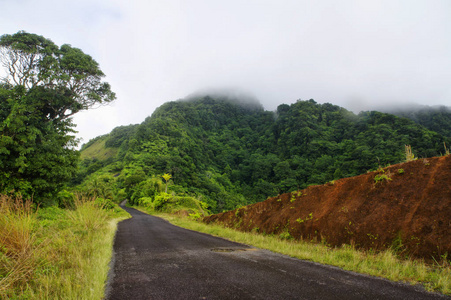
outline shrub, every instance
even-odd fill
[[[162,209],[166,203],[170,201],[172,198],[172,196],[171,195],[164,192],[161,193],[155,196],[155,199],[153,203],[153,208],[158,211],[158,210],[162,210]]]
[[[139,198],[138,202],[140,206],[149,207],[153,207],[153,202],[154,198],[150,197],[142,197],[140,198]]]
[[[385,180],[386,181],[391,181],[392,179],[388,176],[384,174],[377,174],[374,178],[376,184]]]
[[[116,206],[116,204],[110,199],[106,199],[98,197],[97,199],[96,197],[95,204],[99,207],[103,209],[110,210],[115,208]]]
[[[201,218],[202,217],[200,213],[198,212],[194,213],[190,213],[189,216],[192,220],[197,220]]]
[[[73,208],[74,204],[74,200],[75,196],[74,193],[68,191],[64,189],[57,194],[58,206],[64,208]]]

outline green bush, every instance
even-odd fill
[[[171,195],[164,192],[161,193],[155,196],[155,200],[153,202],[153,208],[158,211],[161,211],[165,205],[167,203],[173,198]]]
[[[386,181],[391,181],[392,179],[386,175],[384,174],[382,174],[378,175],[380,174],[377,175],[374,177],[375,183],[381,182],[385,180]]]
[[[95,204],[99,207],[103,209],[110,210],[115,208],[116,206],[116,204],[110,199],[106,199],[98,197],[98,198],[95,199]]]
[[[153,207],[153,204],[154,198],[150,197],[142,197],[138,199],[138,203],[140,206],[149,207]]]
[[[197,220],[201,218],[202,217],[200,213],[198,212],[194,213],[190,213],[189,216],[192,220]]]
[[[66,189],[62,189],[57,195],[57,198],[58,206],[64,208],[70,208],[74,207],[74,202],[75,196],[73,192],[67,191]]]

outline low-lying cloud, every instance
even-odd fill
[[[214,1],[206,0],[180,1],[122,1],[116,0],[60,1],[58,5],[49,0],[39,1],[39,5],[30,0],[14,1],[1,1],[0,26],[5,34],[24,30],[42,35],[59,44],[68,43],[93,56],[99,63],[118,98],[111,107],[98,109],[76,117],[79,133],[85,140],[110,131],[115,126],[140,122],[164,102],[180,99],[206,87],[234,87],[248,91],[268,110],[275,110],[279,104],[311,99],[321,103],[330,102],[356,112],[399,104],[451,105],[451,36],[448,31],[451,26],[451,2],[447,0],[425,1],[398,0],[360,1],[346,0],[338,2],[333,0],[318,1],[296,0],[279,1],[269,0],[247,0]]]

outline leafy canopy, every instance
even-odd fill
[[[90,108],[95,105],[110,102],[115,99],[115,95],[110,88],[110,84],[101,81],[105,75],[99,68],[98,63],[90,56],[84,53],[80,49],[74,48],[67,44],[58,47],[50,40],[38,35],[21,31],[12,35],[3,35],[0,39],[0,61],[8,73],[1,81],[12,86],[22,86],[27,90],[40,90],[51,94],[51,101],[46,101],[45,106],[46,112],[51,119],[57,118],[61,119],[66,118],[82,110]]]
[[[116,98],[108,83],[101,81],[104,76],[97,63],[92,57],[69,45],[57,46],[50,40],[38,35],[21,31],[12,35],[4,35],[0,37],[0,61],[6,74],[0,82],[0,193],[17,192],[40,199],[54,195],[75,173],[79,153],[73,148],[77,143],[72,134],[74,125],[70,117],[78,111],[88,109],[96,105],[111,102]]]

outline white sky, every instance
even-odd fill
[[[198,90],[209,88],[234,88],[246,91],[256,97],[267,110],[275,110],[278,105],[312,98],[321,103],[330,102],[357,112],[380,106],[412,103],[451,106],[451,1],[447,0],[310,0],[70,0],[0,0],[0,34],[12,34],[20,30],[42,35],[60,45],[66,43],[81,49],[98,61],[117,97],[114,104],[78,114],[74,119],[81,138],[86,142],[93,137],[110,132],[116,126],[140,123],[164,102],[182,98]]]

